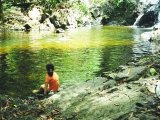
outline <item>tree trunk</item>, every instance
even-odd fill
[[[2,0],[0,0],[0,21],[3,21],[3,9]]]

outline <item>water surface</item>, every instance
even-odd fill
[[[45,74],[45,65],[48,63],[54,63],[56,70],[60,77],[61,84],[73,84],[76,82],[81,82],[90,79],[92,79],[97,76],[102,76],[104,71],[112,70],[116,68],[120,65],[124,65],[133,57],[134,39],[134,31],[132,28],[124,27],[100,27],[87,28],[83,28],[67,31],[61,34],[57,34],[48,32],[35,32],[33,31],[29,33],[21,32],[12,32],[4,31],[0,33],[0,71],[0,82],[1,86],[0,90],[0,94],[8,94],[14,96],[25,96],[31,93],[31,90],[36,89],[44,82]]]

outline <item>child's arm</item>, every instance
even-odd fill
[[[45,82],[44,93],[46,96],[48,89],[48,84],[49,83]]]
[[[44,87],[44,93],[46,96],[48,89],[48,84],[49,86],[48,81],[49,83],[48,79],[48,75],[46,74]]]

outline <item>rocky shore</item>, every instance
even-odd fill
[[[69,29],[73,29],[79,27],[85,26],[100,25],[98,24],[107,25],[133,25],[133,24],[136,19],[138,15],[137,12],[140,10],[137,10],[137,2],[136,0],[128,1],[105,1],[97,0],[93,1],[89,0],[71,0],[60,2],[60,1],[53,5],[53,1],[43,1],[42,3],[35,0],[31,1],[33,2],[26,1],[28,2],[16,2],[18,3],[4,1],[4,5],[3,18],[4,28],[11,30],[23,31],[27,31],[27,32],[31,30],[35,31],[52,31],[58,33],[64,32],[64,30]],[[125,6],[125,9],[122,7]]]
[[[36,119],[43,120],[47,119],[62,120],[91,120],[95,119],[102,120],[123,120],[127,119],[134,120],[156,120],[160,119],[160,106],[158,97],[156,97],[155,92],[155,85],[159,82],[160,60],[160,52],[155,54],[146,56],[142,58],[137,58],[130,62],[125,66],[121,66],[114,71],[104,73],[104,77],[98,77],[92,80],[89,80],[83,83],[78,83],[74,85],[66,86],[61,85],[60,91],[56,94],[48,96],[39,95],[35,95],[28,97],[25,99],[16,98],[12,98],[8,96],[1,96],[1,105],[0,117],[2,120],[9,119]]]
[[[32,3],[31,2],[28,8],[24,10],[24,6],[17,6],[20,4],[16,4],[16,6],[10,5],[13,7],[7,8],[4,12],[4,28],[9,29],[7,30],[26,31],[50,31],[58,33],[64,32],[64,30],[69,29],[74,29],[78,27],[85,26],[89,26],[97,23],[95,19],[91,16],[90,12],[92,12],[92,15],[97,16],[99,16],[100,12],[95,12],[96,6],[92,8],[85,3],[76,1],[74,2],[69,1],[65,3],[62,3],[64,2],[58,4],[53,8],[50,10],[50,14],[47,10],[43,5],[39,5]],[[30,3],[25,3],[26,5]],[[88,10],[91,9],[91,11]],[[3,28],[2,26],[1,30]]]

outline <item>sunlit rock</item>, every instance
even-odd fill
[[[70,11],[70,13],[67,17],[67,21],[71,29],[72,28],[77,28],[78,27],[77,24],[76,17],[73,12],[73,15],[72,12],[74,11]]]
[[[145,32],[141,34],[140,37],[141,39],[145,41],[149,41],[151,38],[153,33],[151,32]]]
[[[147,67],[141,66],[137,67],[129,67],[123,71],[118,73],[116,77],[116,80],[121,80],[129,82],[130,81],[134,81],[140,78],[143,73],[145,72],[146,68]]]
[[[56,33],[63,33],[65,31],[63,29],[59,28],[57,30],[56,28]]]
[[[24,26],[25,30],[30,30],[31,28],[32,27],[28,24],[25,24]]]
[[[34,7],[33,9],[32,7],[32,10],[28,12],[28,14],[31,20],[35,21],[39,21],[41,18],[41,13],[42,13],[40,9],[38,7]]]
[[[56,27],[54,28],[59,28],[60,26],[60,24],[56,15],[54,15],[49,18],[51,23]]]
[[[39,28],[40,32],[42,30],[49,30],[54,31],[55,29],[54,25],[50,22],[49,18],[48,18],[41,24],[40,24]]]

